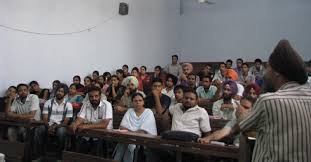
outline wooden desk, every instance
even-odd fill
[[[156,136],[145,134],[141,134],[129,132],[124,133],[114,130],[91,129],[93,130],[88,130],[84,132],[78,132],[77,135],[103,139],[105,140],[118,142],[126,144],[133,144],[145,146],[151,148],[156,148],[166,150],[177,151],[177,161],[181,161],[181,153],[183,152],[202,155],[205,156],[212,156],[223,157],[228,158],[239,159],[240,153],[239,147],[233,146],[223,146],[211,144],[202,144],[190,142],[167,140],[162,139],[158,136]]]
[[[73,152],[67,151],[63,151],[63,161],[66,162],[83,162],[87,161],[92,162],[118,162],[116,161],[112,160],[90,155],[84,154]]]
[[[11,161],[31,161],[31,156],[30,158],[31,153],[31,149],[26,148],[30,148],[31,144],[30,135],[30,129],[33,127],[39,126],[44,124],[43,122],[33,121],[26,122],[16,121],[9,121],[5,119],[5,117],[4,113],[0,113],[0,128],[11,127],[25,127],[27,130],[25,143],[17,142],[11,142],[7,140],[0,139],[0,152],[5,154],[7,159]]]

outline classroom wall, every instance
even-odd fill
[[[90,74],[93,70],[106,71],[114,71],[125,63],[131,66],[139,66],[142,61],[150,72],[155,65],[165,65],[170,62],[170,58],[172,54],[178,53],[182,62],[224,61],[228,58],[243,57],[247,62],[259,57],[266,61],[272,50],[279,40],[283,38],[289,39],[298,50],[305,60],[311,59],[311,18],[311,0],[298,0],[294,1],[286,0],[236,0],[232,1],[224,0],[209,0],[216,3],[212,5],[199,4],[196,0],[125,0],[129,5],[129,15],[121,16],[117,14],[120,0],[32,0],[25,1],[11,0],[9,1],[0,1],[0,56],[1,60],[0,69],[0,95],[10,85],[33,80],[38,80],[42,87],[50,87],[52,81],[58,79],[69,84],[73,75],[77,74],[83,76]],[[52,35],[32,34],[13,30],[4,27],[8,27],[47,34],[57,34],[84,31],[80,33],[60,35]],[[90,30],[82,31],[89,28]]]
[[[303,57],[306,61],[311,59],[311,48],[310,44],[311,40],[311,0],[208,0],[216,3],[213,5],[198,4],[196,0],[182,0],[181,31],[181,39],[180,43],[183,59],[189,61],[224,61],[229,58],[235,59],[241,57],[248,61],[252,61],[258,57],[267,60],[274,47],[280,39],[285,38],[289,40]]]
[[[179,33],[176,29],[179,25],[179,0],[125,0],[129,5],[129,15],[125,16],[118,15],[118,5],[121,0],[32,0],[24,1],[14,0],[8,1],[0,1],[0,25],[13,28],[48,34],[57,34],[74,32],[90,28],[92,29],[79,33],[73,34],[55,35],[33,34],[11,30],[0,26],[0,56],[1,60],[0,69],[0,91],[2,92],[10,85],[15,85],[21,82],[29,83],[32,80],[38,80],[42,87],[50,87],[53,80],[58,79],[69,84],[73,76],[77,74],[83,76],[92,73],[93,70],[99,70],[101,73],[105,71],[114,71],[126,63],[131,67],[143,64],[152,69],[156,64],[164,65],[170,61],[170,55],[174,53],[179,49],[178,42]]]

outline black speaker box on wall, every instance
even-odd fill
[[[128,15],[129,7],[128,9],[128,4],[123,2],[122,1],[119,5],[119,14],[122,15]]]

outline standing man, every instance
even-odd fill
[[[307,162],[311,161],[311,96],[311,90],[307,83],[307,75],[304,67],[303,60],[295,50],[291,46],[287,40],[281,40],[269,57],[267,69],[264,77],[265,89],[267,93],[260,96],[254,106],[248,117],[235,126],[234,132],[237,130],[245,131],[252,128],[257,129],[256,142],[252,158],[252,162],[259,162],[266,161],[270,162],[281,161],[288,161]]]
[[[182,68],[178,61],[178,57],[177,55],[173,55],[172,57],[172,61],[170,65],[169,63],[164,69],[165,72],[169,74],[171,74],[177,77],[178,78],[182,73]]]

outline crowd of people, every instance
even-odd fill
[[[19,121],[27,121],[32,120],[43,121],[48,125],[33,128],[33,137],[35,143],[32,149],[37,150],[32,158],[37,159],[44,153],[42,147],[45,140],[50,136],[55,136],[58,142],[57,149],[60,157],[68,136],[68,131],[75,132],[90,129],[113,129],[113,111],[125,114],[118,129],[125,131],[155,135],[159,135],[167,131],[181,131],[193,133],[199,137],[197,141],[202,144],[220,140],[228,136],[234,136],[234,144],[239,145],[239,137],[235,132],[246,131],[252,128],[256,130],[256,143],[253,156],[253,161],[285,161],[297,158],[301,161],[311,160],[311,148],[305,144],[311,142],[311,91],[308,82],[308,75],[311,76],[311,60],[306,68],[302,59],[286,40],[281,40],[270,56],[266,66],[261,59],[256,59],[253,67],[246,63],[240,58],[236,59],[236,68],[232,67],[233,63],[231,59],[219,64],[219,69],[214,69],[213,65],[207,65],[196,74],[191,63],[179,63],[177,54],[172,56],[172,62],[163,68],[159,66],[155,67],[153,73],[147,73],[147,66],[133,67],[130,72],[128,66],[124,65],[114,73],[104,72],[102,76],[98,71],[94,71],[91,76],[84,77],[84,84],[81,83],[81,77],[76,75],[69,86],[57,80],[53,81],[51,88],[41,88],[38,81],[32,81],[28,84],[22,83],[16,86],[10,86],[4,97],[6,116],[8,120]],[[76,152],[100,154],[102,143],[100,139],[85,137],[77,137]],[[133,161],[135,145],[118,144],[114,150],[113,156],[115,160],[127,162]],[[11,141],[24,141],[26,133],[25,127],[9,127],[7,131],[7,138]],[[223,129],[211,133],[210,118],[229,120]],[[148,161],[166,161],[158,156],[147,156]]]

